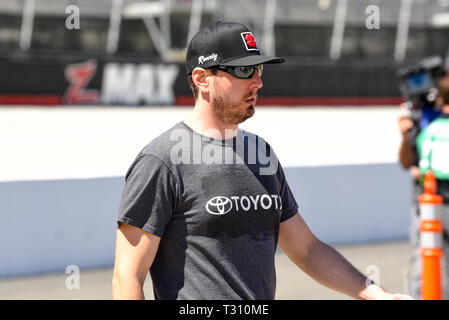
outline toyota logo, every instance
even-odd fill
[[[230,199],[226,197],[222,196],[218,196],[209,200],[206,205],[206,209],[210,214],[217,215],[223,215],[229,212],[232,208],[232,203]]]

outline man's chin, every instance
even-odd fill
[[[245,117],[238,123],[241,123],[250,118],[254,115],[255,111],[254,105],[250,105],[247,109],[247,111]]]

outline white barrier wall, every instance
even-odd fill
[[[108,266],[112,265],[115,234],[115,223],[114,218],[117,211],[122,183],[122,178],[100,178],[96,179],[84,179],[4,182],[0,184],[0,208],[2,219],[2,231],[0,237],[0,276],[8,276],[53,271],[64,272],[69,265],[75,265],[81,268],[91,267]]]
[[[286,168],[286,176],[297,200],[300,212],[312,231],[321,239],[332,244],[353,243],[408,238],[409,211],[409,205],[411,201],[411,186],[408,173],[403,170],[396,164],[373,164],[371,165],[351,165],[318,167]]]
[[[34,109],[0,109],[0,149],[1,153],[0,180],[0,214],[2,231],[0,235],[0,277],[55,271],[62,272],[70,264],[82,268],[109,266],[113,265],[116,218],[126,170],[140,149],[155,136],[180,120],[189,112],[189,108],[135,109]],[[407,238],[411,187],[408,173],[397,166],[397,149],[400,139],[395,125],[397,108],[355,108],[335,109],[315,108],[259,108],[255,116],[242,127],[264,137],[274,148],[285,170],[287,179],[300,207],[300,212],[314,233],[323,240],[332,244],[348,243]]]

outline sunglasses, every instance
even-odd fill
[[[239,79],[248,79],[252,78],[256,71],[258,72],[259,76],[261,76],[263,71],[263,66],[261,63],[260,65],[250,66],[238,66],[234,67],[230,66],[216,66],[216,68],[220,70],[228,73]]]

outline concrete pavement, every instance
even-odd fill
[[[111,299],[111,287],[112,267],[92,270],[80,270],[79,289],[68,289],[65,283],[74,284],[70,280],[71,274],[66,274],[64,269],[61,273],[26,277],[0,279],[0,300],[16,299],[33,300],[37,299],[50,300],[58,299],[67,300],[83,299],[88,300],[104,300]],[[381,285],[390,291],[406,293],[405,273],[408,267],[408,263],[411,247],[406,240],[353,245],[333,246],[356,267],[364,273],[378,279]],[[298,299],[325,300],[329,299],[336,300],[351,298],[326,288],[316,282],[296,267],[283,252],[278,252],[276,258],[277,282],[277,290],[276,299],[294,300]],[[144,288],[146,299],[154,299],[150,278],[148,277]]]

